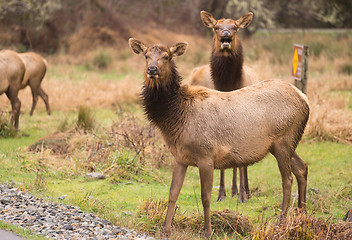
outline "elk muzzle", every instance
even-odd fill
[[[222,32],[220,36],[220,39],[221,49],[230,49],[231,47],[232,41],[232,37],[231,33],[227,30],[226,30],[222,31]]]
[[[159,75],[159,71],[157,67],[158,66],[153,65],[149,65],[151,66],[148,66],[147,71],[147,77],[153,79],[158,79]]]

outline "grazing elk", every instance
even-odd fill
[[[21,87],[21,83],[25,72],[25,67],[22,61],[15,51],[8,50],[2,50],[0,53],[0,94],[6,93],[7,96],[11,102],[12,110],[11,124],[14,124],[15,129],[18,129],[21,103],[18,97],[18,93]]]
[[[182,79],[177,70],[173,58],[181,55],[186,51],[187,43],[181,41],[170,48],[163,45],[155,45],[148,47],[138,40],[131,38],[128,43],[133,51],[144,56],[146,60],[146,65],[144,73],[144,83],[141,95],[141,101],[148,119],[160,130],[167,145],[174,157],[172,181],[170,189],[168,207],[164,224],[164,231],[168,234],[171,230],[171,223],[175,209],[175,205],[185,178],[186,171],[188,166],[195,166],[199,168],[201,187],[201,195],[204,212],[205,235],[208,239],[212,233],[210,217],[210,204],[214,169],[222,169],[247,166],[256,163],[265,157],[269,151],[277,160],[282,179],[283,198],[282,205],[282,214],[285,215],[289,206],[292,186],[292,171],[296,177],[298,184],[298,206],[304,208],[306,200],[307,175],[308,169],[306,163],[294,152],[300,140],[309,116],[309,105],[306,96],[289,83],[277,80],[269,80],[231,92],[223,92],[196,86],[181,85]]]
[[[221,91],[232,91],[259,82],[259,78],[251,68],[243,65],[243,52],[241,43],[236,33],[239,29],[247,27],[251,22],[253,15],[254,14],[250,12],[236,20],[226,19],[215,20],[211,14],[205,11],[201,11],[201,17],[202,21],[205,26],[212,28],[214,32],[213,43],[210,65],[202,66],[194,69],[191,74],[190,81],[190,85],[199,85]],[[247,167],[242,167],[239,169],[240,175],[240,181],[239,202],[246,202],[250,196],[247,173]],[[226,195],[225,184],[225,170],[220,170],[220,183],[219,192],[217,200],[220,201],[224,199]],[[237,168],[233,168],[233,175],[231,196],[238,194],[237,183]]]
[[[25,72],[23,80],[21,85],[21,89],[22,89],[29,85],[31,89],[33,99],[32,106],[30,113],[31,117],[38,101],[38,96],[41,97],[45,104],[48,115],[51,113],[48,98],[48,96],[41,87],[41,83],[45,75],[47,67],[47,63],[45,59],[39,55],[33,52],[29,52],[25,53],[20,53],[18,54],[22,60],[25,66]]]

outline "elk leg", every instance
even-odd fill
[[[246,192],[245,185],[245,174],[244,170],[245,171],[244,167],[240,167],[239,169],[240,177],[240,185],[239,198],[239,202],[242,203],[246,203],[248,200],[248,196]]]
[[[300,158],[296,152],[295,152],[292,157],[292,170],[297,180],[298,186],[298,192],[299,196],[298,203],[298,207],[301,208],[305,209],[306,205],[306,194],[307,182],[308,168],[306,163]]]
[[[38,100],[38,96],[39,92],[38,89],[31,86],[31,91],[33,100],[32,105],[31,111],[30,112],[30,116],[32,116],[35,108],[37,104]]]
[[[183,184],[187,169],[187,166],[182,164],[175,161],[174,163],[172,179],[169,195],[169,198],[168,207],[163,227],[163,231],[167,234],[170,234],[171,230],[171,226],[172,218],[174,214],[175,210],[175,205],[181,189]]]
[[[220,183],[218,196],[217,201],[221,201],[226,197],[225,180],[225,170],[221,169],[220,172]]]
[[[271,152],[275,157],[277,160],[279,169],[281,174],[282,182],[283,195],[282,210],[282,215],[286,215],[289,206],[291,194],[292,185],[293,177],[292,179],[291,168],[291,162],[292,154],[291,152],[283,141],[281,144],[277,143],[274,144],[271,150]]]
[[[238,194],[237,181],[237,167],[234,167],[233,170],[232,188],[231,196],[233,197]]]
[[[16,89],[10,86],[7,91],[6,94],[9,99],[11,103],[12,108],[11,125],[12,123],[17,131],[19,124],[19,117],[20,113],[21,103],[18,97],[18,89]]]
[[[50,115],[51,113],[50,107],[49,103],[48,96],[41,87],[40,85],[39,88],[39,95],[42,99],[44,102],[46,106],[47,114]]]
[[[212,234],[211,221],[210,211],[211,193],[213,185],[213,164],[208,162],[204,162],[198,166],[199,168],[200,177],[201,185],[201,193],[202,203],[204,211],[204,219],[205,237],[209,239],[210,238]]]
[[[243,167],[244,171],[244,181],[245,189],[247,196],[248,199],[251,198],[250,190],[249,190],[248,175],[248,169],[247,167]]]

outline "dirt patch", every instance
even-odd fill
[[[43,137],[38,140],[33,144],[29,146],[29,151],[34,152],[40,152],[49,149],[53,154],[58,155],[65,155],[69,153],[69,145],[68,143],[70,138],[68,134],[64,133],[59,133],[57,134],[51,135]]]

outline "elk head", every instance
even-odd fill
[[[242,28],[246,28],[251,22],[253,17],[253,13],[251,12],[248,13],[236,20],[230,19],[223,19],[217,20],[209,13],[205,11],[201,11],[201,18],[204,25],[208,27],[213,29],[214,33],[214,46],[216,50],[221,51],[230,51],[236,49],[236,34],[238,30]]]
[[[142,42],[133,38],[129,38],[129,44],[131,48],[136,54],[140,54],[145,56],[146,63],[145,74],[145,84],[150,87],[157,87],[166,83],[169,79],[171,75],[172,70],[175,66],[173,61],[173,57],[177,56],[181,56],[185,51],[187,47],[187,42],[180,42],[169,48],[163,45],[154,45],[150,47],[146,47]]]

